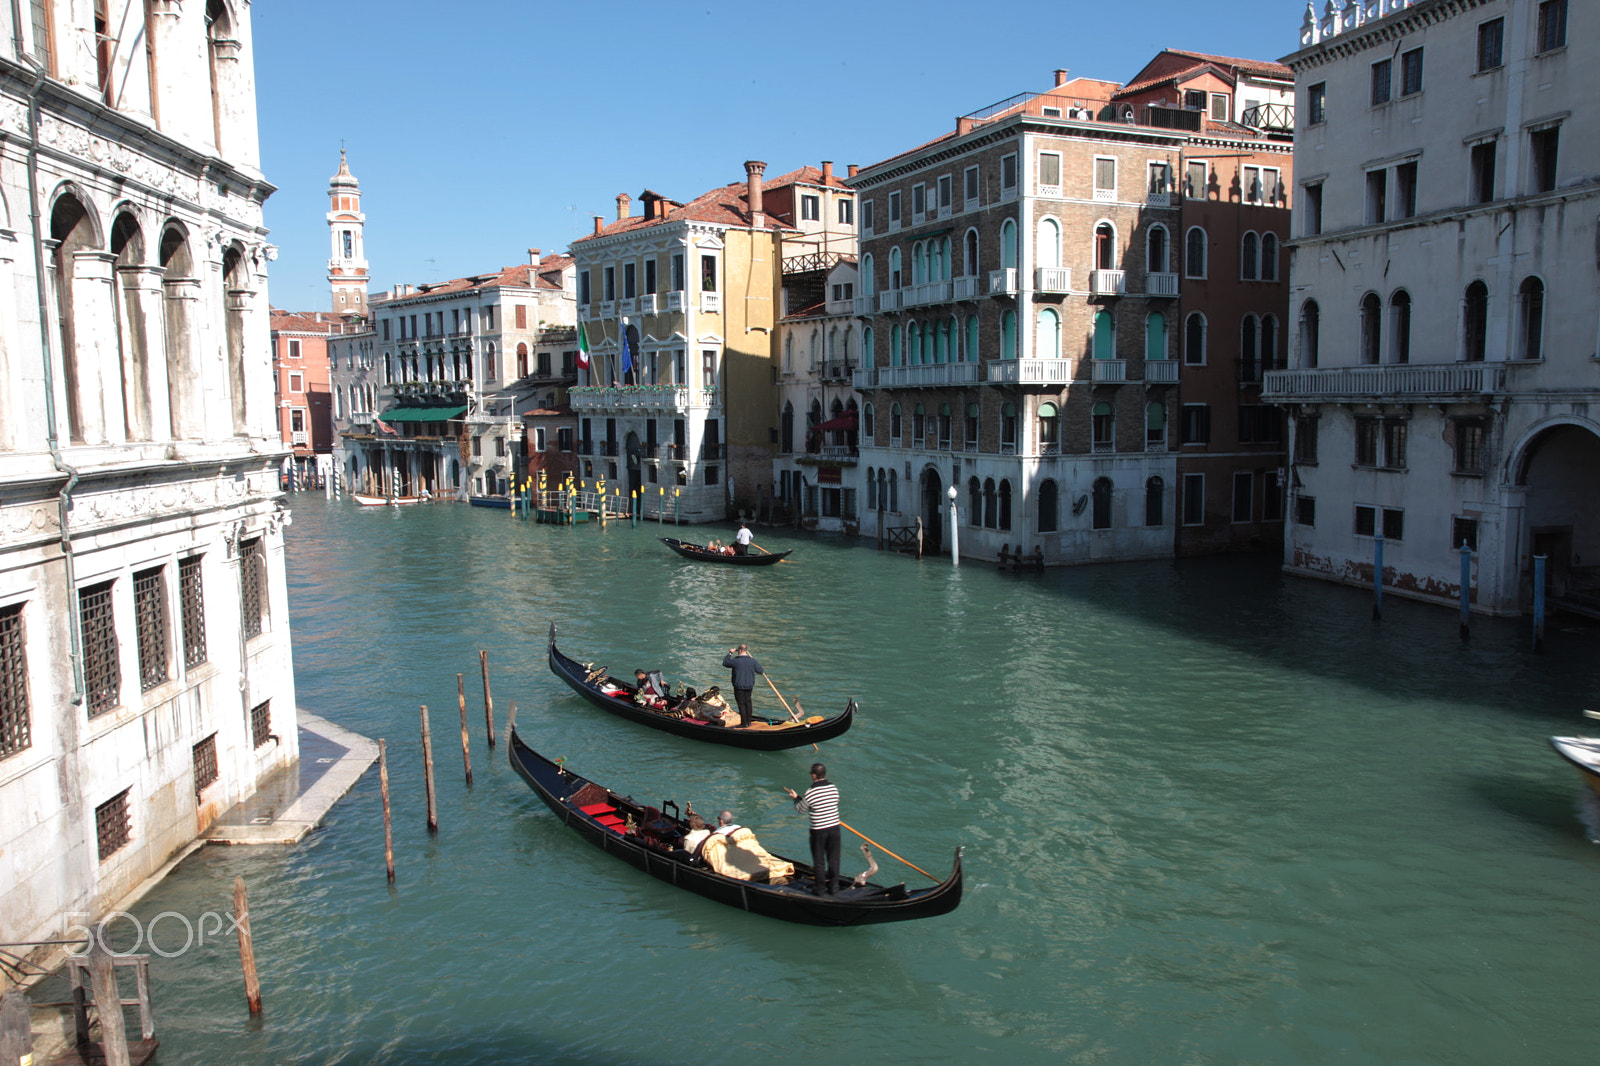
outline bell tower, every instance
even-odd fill
[[[359,183],[350,172],[344,151],[342,147],[339,171],[329,180],[330,209],[326,217],[330,228],[330,254],[328,279],[330,283],[333,313],[346,316],[365,316],[367,309],[368,264],[364,254],[363,228],[365,215],[361,213]]]

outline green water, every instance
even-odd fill
[[[247,1020],[234,942],[218,938],[155,966],[161,1063],[738,1063],[809,1060],[961,1062],[1002,1054],[1012,1063],[1576,1063],[1593,1061],[1600,1032],[1594,1005],[1600,851],[1587,840],[1595,805],[1544,737],[1577,730],[1600,669],[1593,627],[1557,623],[1541,656],[1529,654],[1526,623],[1480,621],[1464,646],[1452,613],[1390,599],[1378,624],[1363,593],[1284,578],[1259,558],[1087,567],[1030,576],[884,555],[846,541],[758,530],[767,549],[796,548],[792,561],[761,569],[701,566],[670,555],[651,528],[545,528],[461,505],[374,510],[302,495],[288,537],[299,701],[310,710],[388,743],[396,803],[397,886],[386,886],[375,770],[296,848],[208,848],[187,860],[136,912],[224,910],[236,873],[247,878],[267,1012]],[[692,800],[700,811],[731,807],[773,852],[805,855],[806,830],[779,789],[804,786],[812,750],[759,754],[694,743],[614,719],[584,704],[547,672],[542,649],[552,618],[565,651],[619,671],[658,666],[677,684],[725,683],[723,651],[745,640],[783,691],[817,714],[860,700],[856,728],[822,748],[851,824],[932,873],[947,873],[954,846],[967,845],[967,897],[945,918],[864,929],[819,930],[748,916],[652,880],[579,841],[484,744],[476,652],[489,650],[498,715],[515,699],[520,732],[539,749],[645,802]],[[424,830],[417,713],[434,707],[442,831]],[[456,672],[466,673],[477,784],[464,787],[455,737]],[[880,855],[881,879],[915,874]],[[846,872],[863,864],[847,842]]]

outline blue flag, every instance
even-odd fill
[[[632,355],[628,343],[628,321],[625,317],[622,321],[620,337],[621,348],[620,365],[620,372],[625,377],[632,369]]]

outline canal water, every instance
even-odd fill
[[[1558,622],[1535,657],[1525,621],[1480,621],[1464,645],[1452,612],[1391,599],[1379,624],[1363,592],[1286,578],[1259,558],[1079,567],[1032,576],[888,555],[843,539],[758,530],[762,546],[796,553],[774,568],[705,567],[670,555],[656,527],[548,528],[462,505],[371,509],[297,496],[287,553],[299,699],[307,709],[389,743],[399,881],[386,885],[377,773],[372,771],[297,848],[204,848],[136,908],[140,918],[226,910],[235,874],[248,880],[266,1014],[248,1021],[233,939],[212,937],[154,968],[163,1063],[542,1063],[961,1062],[1002,1054],[1012,1063],[1574,1063],[1594,1061],[1600,1028],[1594,1001],[1600,850],[1589,838],[1597,811],[1545,736],[1580,729],[1600,671],[1595,628]],[[804,786],[812,750],[759,754],[699,744],[614,719],[578,700],[548,672],[543,648],[552,619],[564,650],[617,671],[660,667],[676,685],[725,682],[724,650],[745,640],[783,693],[817,714],[860,701],[857,726],[822,749],[850,824],[931,873],[946,874],[956,845],[966,846],[967,896],[957,911],[938,920],[822,931],[750,916],[661,884],[580,842],[484,744],[477,651],[489,651],[498,719],[514,699],[520,732],[538,749],[638,799],[731,808],[773,852],[806,855],[806,830],[779,789]],[[418,705],[433,708],[441,832],[425,832]],[[463,784],[457,740],[456,673],[466,674],[476,785]],[[881,879],[928,881],[880,853]],[[757,710],[778,711],[770,690],[756,692]],[[847,841],[846,872],[864,865]]]

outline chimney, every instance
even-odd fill
[[[825,186],[832,183],[834,175],[833,170],[833,162],[824,160],[821,164],[822,182]]]
[[[1068,77],[1068,70],[1064,68],[1054,70],[1054,83],[1057,88],[1066,84]]]
[[[617,210],[617,221],[629,219],[631,211],[631,197],[625,193],[617,194],[616,200]]]
[[[956,134],[959,136],[970,133],[974,125],[973,119],[969,116],[959,116],[956,120]]]
[[[859,166],[856,164],[849,164],[847,167],[847,177],[856,177],[859,171]]]
[[[762,161],[749,160],[744,163],[747,174],[747,197],[752,227],[763,228],[766,223],[763,205],[762,175],[767,164]]]
[[[603,216],[593,216],[593,233],[598,236],[603,230],[605,225]]]
[[[536,248],[528,248],[529,266],[538,266],[540,259],[540,249]]]

